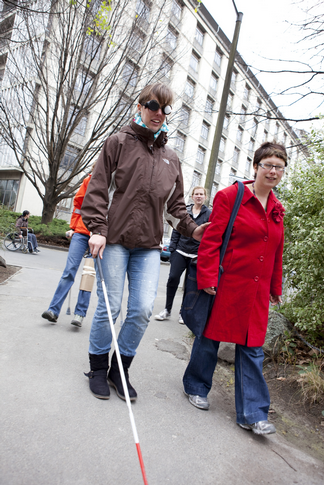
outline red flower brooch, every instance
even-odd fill
[[[285,210],[281,203],[277,202],[274,207],[272,211],[272,215],[273,219],[276,223],[280,223],[283,219],[285,211]]]

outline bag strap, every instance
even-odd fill
[[[224,234],[223,241],[220,252],[220,261],[219,263],[221,271],[219,271],[219,279],[224,269],[221,267],[222,263],[227,247],[231,234],[236,217],[241,204],[244,192],[244,184],[237,180],[238,188],[234,205],[229,222]]]

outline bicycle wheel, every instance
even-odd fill
[[[20,237],[15,233],[11,233],[7,234],[4,240],[4,246],[10,251],[15,251],[20,249],[22,245],[22,238],[18,238]]]

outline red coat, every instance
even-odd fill
[[[74,205],[70,223],[70,228],[74,230],[77,233],[88,235],[90,235],[90,233],[83,223],[81,216],[81,208],[87,188],[91,178],[91,174],[86,178],[85,178],[76,194],[74,198],[73,205]]]
[[[270,295],[281,295],[282,289],[282,256],[284,239],[283,216],[284,209],[271,190],[268,201],[266,214],[258,199],[253,195],[249,188],[245,187],[242,203],[236,219],[223,262],[224,273],[222,274],[214,305],[203,335],[217,341],[231,342],[252,347],[263,346],[267,327]],[[198,252],[197,274],[198,288],[202,289],[217,285],[218,280],[219,252],[222,241],[222,237],[228,223],[237,191],[237,183],[217,193],[214,200],[213,209],[210,219],[211,224],[206,230],[202,239]]]

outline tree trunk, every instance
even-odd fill
[[[43,201],[43,207],[41,223],[44,224],[49,224],[53,219],[55,211],[56,205],[53,201],[53,197],[52,194],[45,193],[45,195]]]

